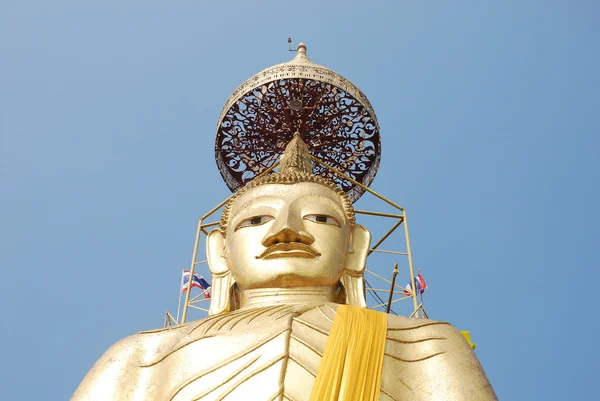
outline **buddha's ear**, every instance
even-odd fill
[[[225,255],[225,239],[222,233],[219,229],[213,229],[207,237],[206,244],[207,261],[212,277],[211,300],[209,315],[213,315],[229,311],[231,307],[230,300],[230,291],[235,282],[229,269]]]
[[[352,230],[350,240],[349,249],[346,261],[346,268],[342,276],[341,282],[345,289],[346,295],[346,303],[352,305],[366,307],[365,293],[363,276],[366,265],[366,261],[370,246],[371,236],[370,232],[361,225],[355,224]]]

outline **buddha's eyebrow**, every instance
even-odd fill
[[[341,215],[339,216],[344,218],[345,214],[342,208],[334,201],[330,198],[325,196],[314,194],[309,194],[299,197],[296,201],[300,200],[305,201],[313,201],[316,203],[323,203],[331,207],[337,211]]]
[[[232,216],[232,220],[235,220],[240,214],[244,214],[248,209],[255,205],[268,204],[272,205],[278,203],[282,202],[281,198],[270,196],[265,196],[261,196],[256,198],[253,198],[240,205],[237,212]]]

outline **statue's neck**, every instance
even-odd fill
[[[326,302],[333,302],[334,298],[334,288],[327,286],[322,287],[303,287],[281,288],[262,288],[245,290],[241,292],[241,308],[245,308],[281,304],[304,304]]]

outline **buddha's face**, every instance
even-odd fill
[[[231,273],[242,290],[256,288],[310,286],[332,286],[338,283],[344,269],[349,244],[350,228],[347,222],[340,196],[330,189],[317,183],[298,183],[293,185],[269,184],[250,189],[240,196],[232,206],[225,241],[225,255]]]

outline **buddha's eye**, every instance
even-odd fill
[[[334,218],[330,216],[326,215],[313,214],[315,215],[307,215],[303,218],[317,223],[334,225],[339,227],[340,225],[338,221]]]
[[[246,219],[239,223],[235,229],[236,230],[237,230],[244,227],[257,226],[264,224],[273,219],[273,216],[264,215],[262,216],[254,216],[250,218]]]

